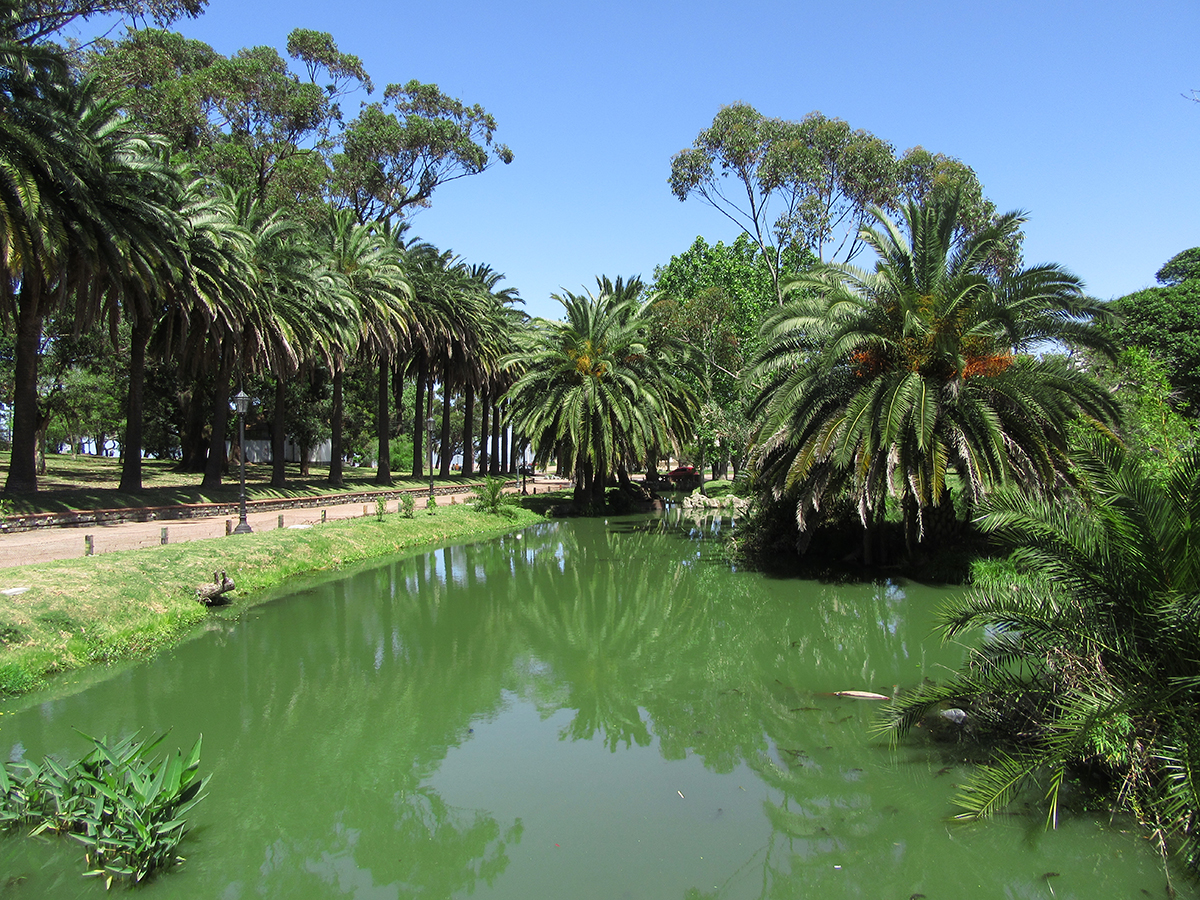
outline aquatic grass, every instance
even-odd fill
[[[48,756],[41,765],[25,760],[0,766],[0,828],[12,828],[33,823],[32,837],[47,832],[67,834],[85,846],[86,875],[102,877],[109,888],[117,878],[137,884],[152,873],[184,861],[175,852],[187,832],[185,815],[201,800],[209,778],[198,775],[201,744],[199,737],[185,759],[179,751],[160,760],[149,757],[165,739],[164,735],[145,743],[135,735],[110,745],[107,739],[87,738],[94,746],[76,762],[63,764]]]
[[[462,504],[442,509],[436,517],[338,520],[304,530],[281,529],[100,555],[0,570],[0,588],[27,587],[25,592],[0,598],[0,621],[12,639],[0,643],[0,696],[23,694],[40,686],[51,676],[92,664],[148,657],[180,641],[211,613],[194,598],[197,585],[211,581],[213,571],[226,571],[237,584],[231,608],[236,611],[267,599],[268,592],[298,578],[437,544],[495,536],[542,520],[534,511],[516,508],[511,518],[497,518]]]

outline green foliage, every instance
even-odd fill
[[[688,438],[699,400],[685,376],[697,362],[694,354],[671,335],[656,330],[647,304],[641,299],[642,283],[636,278],[627,283],[599,277],[597,293],[555,295],[567,312],[564,322],[540,322],[522,350],[505,358],[501,365],[521,373],[510,389],[514,427],[533,441],[536,465],[544,466],[557,450],[564,465],[577,476],[577,505],[603,504],[605,485],[611,475],[641,464],[648,456]]]
[[[1200,424],[1179,412],[1180,398],[1170,381],[1166,365],[1141,347],[1132,347],[1121,352],[1115,361],[1101,359],[1092,363],[1091,370],[1111,392],[1121,407],[1121,437],[1130,453],[1140,458],[1147,471],[1165,483],[1171,470],[1183,455],[1195,448],[1200,437]]]
[[[1148,288],[1119,298],[1112,304],[1121,317],[1113,324],[1112,335],[1114,343],[1121,347],[1141,347],[1165,365],[1172,385],[1189,415],[1200,409],[1200,279],[1192,279],[1167,287]]]
[[[1156,274],[1156,279],[1161,285],[1174,286],[1188,280],[1200,278],[1200,246],[1181,251],[1164,264]]]
[[[381,522],[385,519],[387,512],[387,500],[381,497],[376,500],[376,508],[375,512],[376,516],[376,520]]]
[[[1200,526],[1200,453],[1181,457],[1163,484],[1140,461],[1112,442],[1096,439],[1073,456],[1073,475],[1079,494],[1047,500],[1013,490],[996,496],[986,507],[979,525],[1012,551],[1008,561],[976,568],[976,591],[945,609],[940,630],[948,641],[982,630],[985,637],[965,667],[946,683],[921,685],[900,697],[887,709],[884,728],[899,736],[935,709],[952,704],[966,710],[969,734],[978,739],[998,743],[998,752],[965,783],[957,799],[967,817],[985,817],[1003,807],[1031,783],[1044,785],[1049,823],[1057,819],[1062,785],[1071,772],[1083,768],[1106,777],[1114,809],[1134,812],[1153,830],[1157,845],[1174,835],[1188,864],[1200,864],[1200,789],[1192,775],[1200,738],[1195,722],[1200,705],[1200,665],[1195,652],[1195,634],[1200,625],[1200,570],[1194,550]]]
[[[415,505],[415,501],[411,493],[405,493],[400,496],[399,503],[399,510],[403,518],[410,519],[414,518]]]
[[[115,879],[128,879],[134,885],[156,871],[170,867],[183,860],[175,853],[187,830],[185,815],[201,800],[210,776],[199,778],[200,738],[185,758],[179,751],[160,760],[150,757],[166,736],[145,743],[132,736],[110,746],[106,739],[89,738],[94,747],[78,761],[64,765],[48,757],[40,766],[31,762],[9,763],[0,768],[0,826],[11,828],[23,824],[34,824],[33,836],[48,831],[71,835],[86,847],[86,875],[102,877],[109,887]]]
[[[426,505],[429,515],[433,515],[438,506],[435,493],[430,492],[427,498]]]
[[[332,192],[363,222],[402,216],[408,210],[429,206],[433,191],[445,181],[483,172],[497,162],[508,164],[514,157],[508,146],[494,142],[495,119],[478,104],[468,105],[442,92],[437,85],[412,80],[402,85],[388,84],[383,102],[366,104],[357,118],[347,126],[340,152],[332,157]]]
[[[858,229],[869,221],[872,206],[894,211],[904,202],[942,200],[953,193],[963,195],[969,214],[962,219],[963,227],[980,229],[991,224],[995,209],[984,197],[973,170],[958,161],[917,147],[898,159],[891,144],[864,130],[852,130],[846,122],[814,111],[799,122],[765,117],[749,104],[737,103],[720,108],[710,127],[700,132],[692,146],[672,157],[669,183],[675,196],[682,201],[695,194],[735,222],[757,243],[771,271],[777,300],[783,303],[783,252],[794,247],[809,247],[821,261],[850,261],[864,248]],[[1020,233],[1013,233],[1007,256],[1014,258]]]
[[[787,289],[800,295],[764,324],[764,341],[745,382],[756,391],[750,411],[761,423],[751,457],[764,489],[794,498],[800,528],[833,497],[850,496],[869,535],[883,519],[889,494],[901,502],[908,550],[924,538],[929,518],[952,520],[947,478],[954,472],[971,502],[1015,477],[1031,488],[1049,488],[1059,476],[1070,422],[1080,416],[1103,427],[1116,419],[1115,403],[1092,377],[1062,361],[1032,355],[1047,339],[1106,351],[1108,345],[1098,327],[1107,310],[1083,294],[1078,279],[1058,267],[1045,264],[996,277],[990,262],[1023,220],[1013,212],[973,237],[960,228],[961,199],[956,195],[944,201],[906,207],[902,226],[876,211],[876,226],[861,233],[880,260],[871,272],[847,265],[827,266],[791,282]]]

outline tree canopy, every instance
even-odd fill
[[[756,241],[771,271],[778,301],[782,303],[782,255],[792,247],[809,249],[822,261],[850,261],[864,248],[859,229],[869,220],[872,206],[894,211],[903,202],[936,199],[953,192],[963,197],[962,228],[979,229],[992,220],[996,209],[984,199],[974,172],[962,162],[915,147],[898,159],[891,144],[867,131],[852,129],[847,122],[814,111],[798,122],[764,116],[747,103],[736,103],[720,108],[710,127],[701,131],[691,146],[671,158],[670,187],[681,202],[694,194],[723,214]],[[1019,231],[1008,238],[1019,242]]]

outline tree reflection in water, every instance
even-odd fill
[[[715,889],[698,881],[690,896],[806,896],[844,858],[870,859],[870,864],[839,876],[838,896],[871,896],[880,884],[919,886],[942,830],[950,779],[937,779],[926,753],[890,752],[869,739],[870,707],[829,695],[847,689],[881,691],[916,681],[933,664],[956,665],[960,650],[926,645],[939,592],[897,584],[837,585],[770,579],[730,570],[711,539],[726,523],[701,517],[678,525],[592,520],[546,524],[500,540],[438,550],[328,580],[234,622],[214,622],[207,637],[86,691],[26,708],[0,731],[29,755],[77,753],[75,732],[116,734],[137,729],[204,735],[204,764],[214,775],[186,867],[165,896],[461,896],[494,884],[499,893],[519,891],[529,871],[554,865],[543,846],[527,847],[549,801],[493,790],[514,776],[531,748],[515,742],[512,757],[492,758],[504,720],[517,704],[554,723],[561,749],[597,747],[608,779],[648,756],[674,773],[732,776],[704,781],[706,790],[727,792],[718,809],[681,796],[668,814],[644,802],[650,839],[665,842],[646,854],[648,873],[678,837],[721,849],[725,867]],[[588,784],[592,771],[568,772],[591,807],[555,822],[587,818],[581,844],[630,831],[626,797],[600,797]],[[478,749],[477,793],[456,792],[446,763]],[[682,863],[670,884],[690,883],[694,869]]]

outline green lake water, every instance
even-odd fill
[[[146,900],[288,898],[687,898],[1048,898],[1052,900],[1165,897],[1162,865],[1133,824],[1104,818],[1070,818],[1048,833],[1039,816],[1007,815],[982,825],[950,822],[955,785],[966,773],[953,747],[914,741],[893,749],[870,731],[876,704],[831,696],[842,689],[891,693],[960,663],[964,649],[940,644],[930,631],[946,590],[905,583],[847,585],[769,578],[721,563],[713,519],[689,528],[617,519],[554,522],[491,542],[445,548],[305,585],[236,619],[214,618],[195,638],[154,660],[0,706],[0,749],[9,759],[85,753],[85,735],[171,732],[166,745],[187,748],[203,732],[202,771],[213,773],[207,797],[193,812],[194,829],[181,849],[188,862],[137,891]],[[101,898],[103,884],[81,878],[83,849],[67,838],[44,840],[17,835],[0,839],[0,898]],[[1175,880],[1182,897],[1197,897],[1193,884]]]

